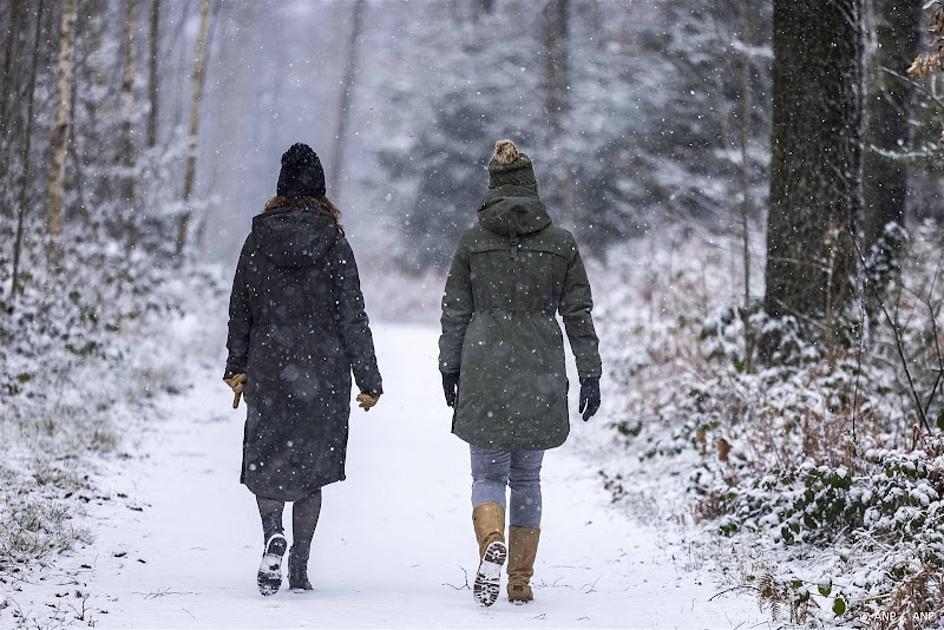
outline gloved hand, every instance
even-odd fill
[[[456,404],[459,384],[459,372],[442,372],[442,379],[443,389],[447,405],[454,408]]]
[[[234,393],[233,405],[233,409],[238,408],[239,402],[244,389],[247,377],[245,373],[236,373],[230,378],[224,380],[231,388]]]
[[[356,401],[358,402],[358,406],[366,412],[376,405],[381,395],[382,394],[371,394],[363,392],[356,397]]]
[[[588,421],[599,409],[601,402],[601,396],[599,382],[599,377],[582,377],[580,380],[580,392],[579,405],[578,409],[581,414],[584,421]]]

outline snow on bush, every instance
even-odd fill
[[[882,298],[901,343],[877,306],[868,310],[864,298],[848,324],[848,343],[837,348],[804,343],[796,320],[769,320],[758,302],[743,302],[730,250],[703,236],[669,234],[667,247],[643,253],[639,243],[611,259],[603,285],[597,287],[599,322],[602,329],[612,397],[621,400],[607,411],[624,446],[646,465],[668,460],[686,481],[686,501],[707,530],[751,550],[748,555],[762,560],[745,569],[741,586],[756,592],[763,607],[794,622],[820,624],[857,622],[882,627],[917,627],[944,607],[944,439],[944,408],[939,397],[941,360],[940,310],[944,295],[938,226],[927,224],[915,230],[900,276]],[[766,335],[776,330],[772,361],[761,361],[758,350]]]
[[[183,390],[187,383],[180,359],[205,350],[194,341],[200,336],[178,329],[197,313],[223,322],[226,283],[215,269],[173,264],[171,253],[162,244],[149,242],[144,234],[133,251],[126,250],[104,222],[91,221],[68,228],[60,252],[64,273],[47,273],[45,242],[30,240],[25,249],[22,289],[0,319],[0,447],[5,455],[0,463],[0,582],[9,584],[25,578],[37,563],[46,564],[76,545],[90,543],[90,535],[81,520],[87,503],[112,499],[96,491],[96,474],[103,458],[123,457],[130,446],[126,443],[154,396]],[[9,265],[1,264],[0,283],[9,287]],[[0,240],[5,240],[8,225],[0,226]]]

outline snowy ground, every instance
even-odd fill
[[[234,412],[216,362],[205,361],[193,370],[198,379],[188,393],[163,400],[161,416],[147,421],[140,440],[140,457],[109,463],[115,474],[106,477],[102,491],[112,499],[89,509],[95,544],[64,559],[58,572],[35,584],[24,583],[9,595],[9,604],[44,628],[73,623],[110,627],[194,628],[328,627],[657,628],[744,628],[767,625],[752,597],[729,594],[712,599],[723,587],[688,557],[673,533],[638,522],[612,507],[593,463],[573,442],[546,457],[544,526],[536,571],[536,602],[518,608],[502,600],[490,609],[479,609],[466,586],[467,574],[473,572],[476,551],[470,521],[468,457],[465,445],[449,434],[449,411],[442,403],[435,357],[435,330],[405,325],[378,325],[374,332],[387,393],[376,410],[352,414],[347,482],[328,487],[312,553],[311,578],[316,591],[302,595],[283,592],[268,600],[257,594],[254,578],[262,538],[250,492],[238,484],[243,408]],[[0,626],[11,618],[0,612]]]

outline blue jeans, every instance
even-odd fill
[[[544,450],[528,450],[504,451],[471,445],[472,497],[473,507],[486,502],[498,502],[504,509],[506,505],[506,486],[510,486],[511,494],[509,517],[509,524],[516,527],[540,528],[542,504],[540,474]]]

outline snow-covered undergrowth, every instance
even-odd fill
[[[201,315],[219,319],[224,287],[215,269],[155,267],[148,258],[84,246],[80,243],[61,252],[67,271],[57,276],[40,277],[46,266],[36,263],[13,308],[0,319],[0,499],[0,582],[13,587],[78,545],[93,541],[82,519],[86,505],[115,499],[97,490],[97,476],[104,461],[126,458],[154,396],[186,388],[186,359],[206,350],[207,339],[198,332]],[[0,281],[10,282],[0,270]]]
[[[896,324],[909,371],[905,372],[893,331],[878,308],[872,318],[853,322],[849,346],[826,348],[801,341],[791,321],[769,321],[755,302],[744,305],[733,252],[693,236],[659,238],[665,248],[642,242],[611,258],[605,271],[595,274],[598,318],[609,377],[608,418],[620,444],[633,455],[635,469],[652,471],[642,483],[616,471],[605,471],[616,500],[632,494],[641,486],[660,484],[659,493],[667,494],[662,475],[678,479],[676,500],[686,505],[709,539],[724,540],[735,555],[718,560],[720,564],[740,563],[740,577],[735,587],[756,592],[760,606],[785,621],[814,625],[835,623],[908,628],[942,620],[936,616],[944,607],[944,446],[941,436],[944,413],[937,391],[940,364],[939,306],[944,293],[944,279],[940,279],[941,243],[938,226],[924,225],[914,233],[900,279],[884,299],[890,317]],[[758,358],[759,339],[775,327],[779,332],[781,357],[766,363]],[[924,428],[916,396],[929,422]]]

